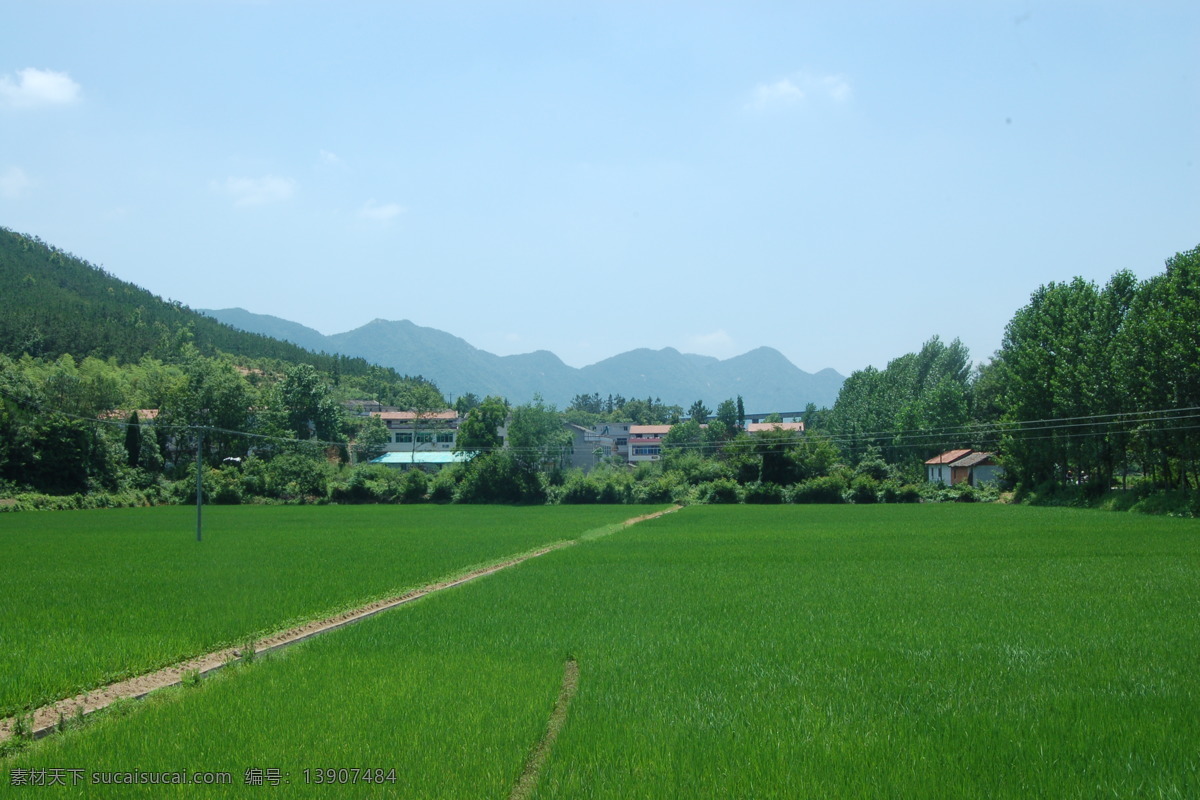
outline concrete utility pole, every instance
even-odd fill
[[[197,439],[196,484],[196,508],[197,512],[196,535],[197,542],[202,541],[202,463],[203,441],[203,428],[198,428]]]

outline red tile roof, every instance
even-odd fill
[[[995,453],[983,452],[975,452],[964,457],[953,465],[959,467],[969,467],[979,465],[989,461],[994,457]]]
[[[385,421],[412,421],[416,419],[418,415],[416,411],[386,411],[384,412],[372,412],[372,416],[376,416]],[[422,420],[453,420],[458,418],[457,412],[451,409],[442,411],[424,412],[419,415]]]
[[[924,462],[927,465],[934,465],[951,464],[959,459],[972,453],[972,449],[969,448],[965,449],[959,449],[947,451]]]
[[[805,430],[803,422],[763,422],[759,423],[747,423],[745,430],[750,433],[778,429],[803,432]]]

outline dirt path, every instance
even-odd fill
[[[509,800],[525,800],[531,796],[548,761],[555,742],[565,722],[569,705],[578,689],[579,677],[578,663],[573,659],[569,659],[564,666],[564,674],[561,690],[549,720],[546,732],[540,742],[535,746],[517,783],[510,795]]]
[[[36,738],[52,733],[61,720],[69,720],[104,708],[121,699],[143,697],[153,691],[182,683],[186,674],[193,671],[202,675],[220,668],[239,658],[242,654],[238,648],[226,648],[148,673],[111,684],[35,709],[32,713],[32,735]],[[520,564],[530,559],[678,510],[678,505],[662,511],[633,518],[590,535],[586,533],[575,539],[562,541],[416,589],[403,595],[382,600],[323,619],[317,620],[268,636],[253,643],[255,654],[282,648],[356,622],[387,610]],[[0,719],[0,743],[12,737],[16,719]]]

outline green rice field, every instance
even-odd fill
[[[546,727],[569,658],[579,664],[578,690],[533,798],[885,797],[1200,797],[1200,523],[1188,520],[1062,509],[947,504],[907,506],[696,506],[555,552],[148,700],[76,730],[43,740],[0,762],[0,786],[9,787],[15,770],[80,769],[83,775],[120,770],[227,771],[233,786],[65,786],[37,792],[49,796],[155,797],[238,796],[508,797]],[[349,789],[318,782],[329,768],[395,770],[393,779]],[[593,510],[569,507],[559,522],[580,532],[604,521],[564,522]],[[263,773],[281,782],[276,788],[245,785]]]
[[[103,684],[350,607],[394,595],[476,566],[660,508],[601,506],[573,509],[553,507],[386,506],[232,507],[206,507],[203,541],[196,542],[194,509],[170,507],[0,515],[0,717],[28,705],[40,705]]]

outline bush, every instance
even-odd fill
[[[557,502],[564,504],[595,504],[598,500],[600,490],[596,483],[581,471],[575,470],[570,473],[560,490],[555,493]]]
[[[844,502],[843,493],[846,488],[845,482],[839,476],[831,475],[812,479],[796,485],[792,490],[791,502],[798,504],[839,504]]]
[[[196,466],[190,463],[187,475],[171,483],[168,488],[168,501],[175,504],[194,504],[196,495]],[[203,503],[208,504],[212,502],[212,494],[216,487],[214,478],[215,470],[205,468],[202,474],[202,481],[201,494]]]
[[[695,486],[724,478],[731,478],[731,472],[728,464],[710,458],[706,458],[697,453],[689,452],[680,454],[671,453],[667,461],[670,471],[678,474],[680,480]]]
[[[330,499],[339,503],[416,503],[424,501],[430,482],[425,472],[419,469],[402,470],[381,465],[366,464],[355,468],[346,482],[330,487]]]
[[[433,476],[429,483],[427,492],[429,501],[442,504],[453,502],[458,490],[458,484],[463,468],[457,465],[453,465],[442,469]]]
[[[895,501],[899,503],[917,503],[921,502],[921,493],[918,486],[911,484],[906,484],[899,488]]]
[[[469,503],[517,503],[540,504],[546,501],[546,490],[536,469],[517,460],[510,452],[498,451],[476,457],[467,465],[455,496],[456,502]]]
[[[672,502],[673,498],[673,492],[677,485],[669,475],[664,474],[656,477],[634,483],[631,487],[630,494],[630,502],[636,504],[648,504]]]
[[[381,502],[378,492],[379,483],[387,481],[389,468],[381,465],[363,464],[350,471],[347,479],[330,485],[330,498],[333,502],[354,504],[358,503]]]
[[[872,504],[878,502],[878,484],[874,478],[864,474],[854,479],[848,489],[846,495],[847,501],[857,504]]]
[[[27,511],[56,511],[107,508],[141,507],[154,504],[157,498],[142,492],[128,490],[123,492],[62,495],[50,495],[38,493],[22,493],[0,500],[0,513]]]
[[[429,487],[429,480],[425,472],[420,469],[409,469],[404,473],[399,494],[400,502],[407,504],[419,503],[424,501]]]
[[[624,503],[629,492],[629,485],[615,480],[609,480],[602,483],[596,502],[600,504],[620,504]]]
[[[745,486],[744,495],[744,502],[748,504],[779,504],[784,502],[784,493],[781,487],[776,484],[756,482]]]
[[[295,501],[324,500],[327,495],[329,464],[321,458],[309,456],[299,453],[283,453],[273,458],[265,467],[266,496]]]
[[[855,468],[855,477],[868,477],[877,483],[886,480],[889,476],[889,468],[878,449],[873,448],[864,455]]]
[[[1140,513],[1175,516],[1200,516],[1200,492],[1190,492],[1185,490],[1158,491],[1139,500],[1131,506],[1130,510]]]
[[[696,501],[705,504],[735,504],[741,502],[740,488],[736,482],[728,478],[723,478],[701,484],[696,487]]]
[[[243,493],[240,470],[236,467],[217,471],[210,471],[210,475],[205,477],[205,483],[213,485],[211,502],[220,505],[237,505],[243,502]]]
[[[698,497],[698,488],[687,483],[677,483],[672,486],[670,500],[675,504],[684,506],[699,502]]]

